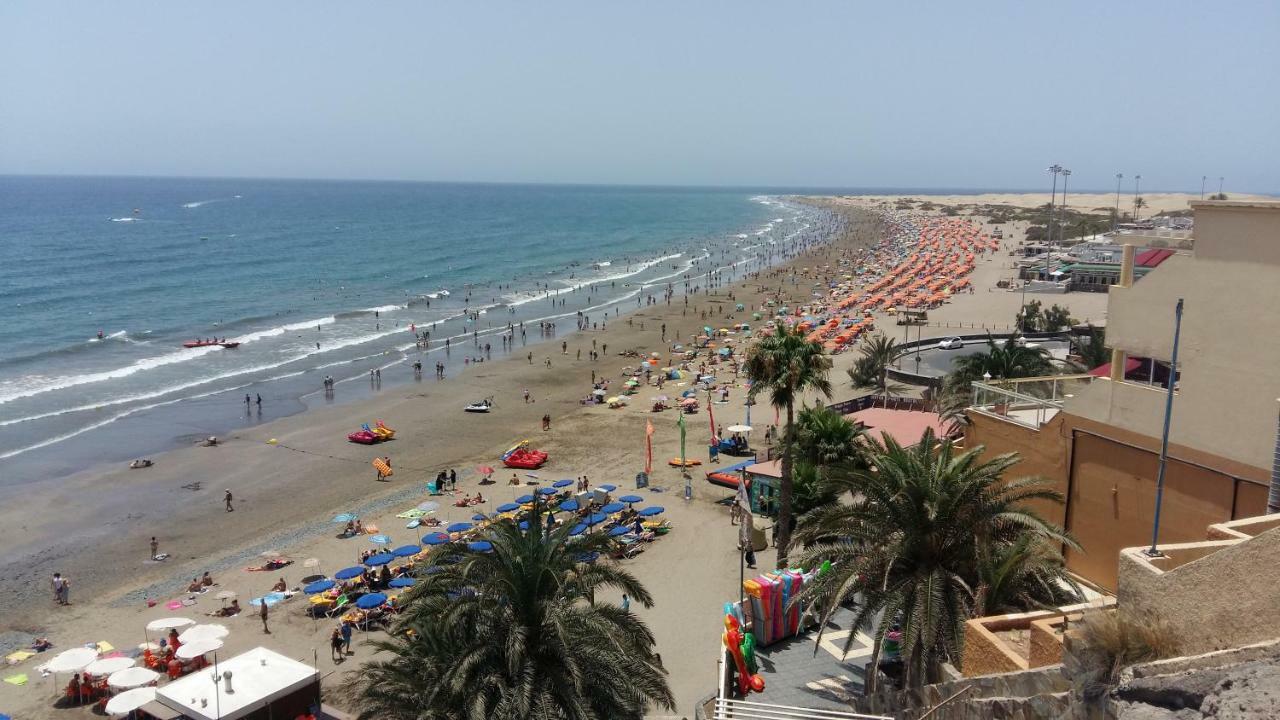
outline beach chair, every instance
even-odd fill
[[[343,594],[338,597],[325,614],[329,617],[333,617],[343,612],[351,602],[347,594]]]

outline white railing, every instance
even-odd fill
[[[1094,377],[1087,375],[1068,375],[1018,379],[1006,381],[973,382],[970,409],[1034,429],[1038,429],[1052,418],[1062,409],[1064,401],[1073,395],[1075,391],[1092,381]]]
[[[893,720],[886,716],[867,715],[841,711],[805,708],[737,700],[717,699],[715,709],[714,720]]]

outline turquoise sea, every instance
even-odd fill
[[[429,373],[451,337],[450,372],[460,370],[459,343],[474,355],[474,338],[498,348],[507,323],[526,323],[529,343],[539,339],[538,322],[556,322],[558,331],[572,330],[576,313],[634,309],[637,297],[695,281],[713,268],[754,268],[781,259],[784,246],[830,232],[836,219],[763,190],[212,179],[0,177],[0,434],[0,484],[67,473],[97,462],[127,459],[296,412],[319,399],[323,377],[331,375],[352,399],[371,369],[383,369],[389,383],[411,375],[407,368],[416,358]],[[211,336],[241,343],[236,349],[182,347],[182,342]],[[262,412],[244,412],[245,393],[263,396]],[[410,327],[432,339],[426,350],[416,345]]]

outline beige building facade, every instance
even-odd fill
[[[1176,303],[1184,300],[1177,389],[1173,407],[1160,543],[1200,541],[1207,525],[1264,513],[1280,408],[1280,202],[1221,202],[1192,202],[1196,215],[1196,253],[1173,256],[1138,282],[1110,288],[1106,340],[1117,352],[1115,367],[1124,367],[1124,356],[1150,358],[1167,363],[1171,358]],[[1046,394],[1041,383],[999,383],[976,390],[965,444],[984,445],[989,453],[1019,452],[1024,460],[1019,471],[1051,480],[1067,499],[1066,506],[1041,508],[1080,540],[1084,552],[1067,552],[1068,566],[1087,580],[1113,592],[1117,586],[1117,555],[1122,548],[1150,544],[1155,510],[1155,485],[1166,392],[1160,385],[1128,381],[1119,372],[1110,378],[1084,378]]]

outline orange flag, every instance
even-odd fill
[[[645,472],[647,475],[652,473],[652,462],[653,456],[652,441],[652,437],[655,431],[651,421],[646,419],[646,459]]]

